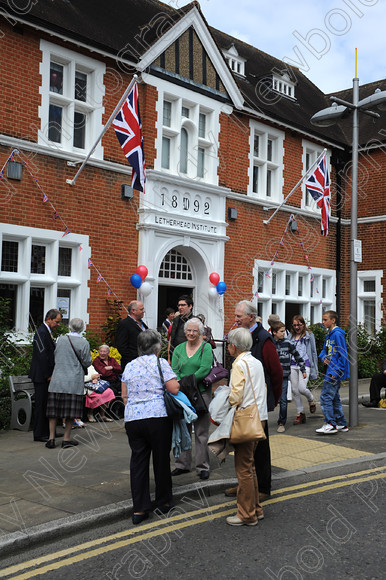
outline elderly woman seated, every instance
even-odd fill
[[[110,347],[104,343],[98,348],[99,355],[94,359],[93,364],[96,371],[100,375],[101,379],[109,381],[111,389],[113,390],[115,395],[119,395],[120,393],[121,382],[120,382],[122,371],[121,367],[115,358],[109,356],[110,352]]]
[[[93,384],[96,387],[100,378],[100,374],[96,372],[96,370],[92,364],[88,368],[88,373],[84,378],[86,394],[85,403],[89,422],[96,422],[94,415],[94,411],[97,410],[96,416],[100,421],[111,422],[111,418],[106,416],[105,414],[107,403],[115,399],[115,395],[112,389],[108,388],[102,393],[95,392],[92,390]],[[88,383],[91,388],[86,388]]]

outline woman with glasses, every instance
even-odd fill
[[[291,364],[291,372],[290,377],[292,393],[297,409],[297,416],[293,425],[301,424],[306,422],[306,417],[303,406],[302,395],[305,396],[309,404],[310,413],[315,413],[316,407],[312,393],[307,387],[308,380],[318,378],[318,360],[314,335],[311,331],[307,329],[304,318],[300,315],[295,315],[292,320],[292,324],[289,339],[290,342],[295,345],[296,349],[305,362],[307,377],[304,379],[300,368],[293,358]]]
[[[191,318],[184,324],[184,329],[187,341],[175,347],[171,365],[179,381],[182,377],[194,374],[197,380],[197,385],[208,408],[211,400],[211,388],[205,389],[202,380],[207,376],[211,369],[213,362],[212,348],[209,343],[204,341],[204,327],[201,321],[197,318]],[[208,411],[200,414],[194,424],[196,467],[197,473],[201,480],[205,480],[209,478],[209,453],[207,444],[209,435],[210,417]],[[172,472],[172,476],[177,476],[191,471],[192,455],[190,451],[183,451],[177,460],[175,469]],[[192,426],[188,424],[188,428],[191,434]]]

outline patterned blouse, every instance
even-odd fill
[[[163,387],[161,383],[157,362],[157,355],[145,355],[135,359],[126,365],[122,378],[122,381],[127,384],[128,400],[125,409],[125,413],[124,418],[125,422],[150,418],[166,417],[167,415],[163,395]],[[159,358],[164,379],[165,382],[177,377],[165,359]]]

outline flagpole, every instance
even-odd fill
[[[66,183],[72,186],[74,185],[79,175],[82,171],[87,162],[94,151],[99,142],[102,138],[111,124],[113,120],[121,108],[126,99],[134,84],[138,79],[138,75],[135,74],[132,79],[123,95],[115,108],[106,124],[103,128],[95,143],[86,157],[83,162],[78,171],[72,180],[68,179],[67,178]]]
[[[310,167],[298,182],[280,205],[271,216],[268,220],[263,220],[264,225],[268,225],[269,223],[286,202],[292,195],[295,191],[301,184],[308,175],[317,165],[323,156],[327,151],[327,149],[324,149],[317,159]]]

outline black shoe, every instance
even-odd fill
[[[56,431],[55,436],[55,438],[59,438],[63,437],[63,434],[61,433],[57,433]]]
[[[170,510],[174,508],[175,506],[174,502],[170,502],[169,504],[165,504],[160,506],[156,506],[154,509],[155,512],[159,511],[160,512],[163,514],[167,514]]]
[[[62,448],[67,448],[71,447],[76,446],[79,444],[78,441],[74,440],[69,440],[71,441],[62,441]]]
[[[377,408],[378,406],[378,401],[372,400],[367,402],[362,402],[362,405],[368,408]]]
[[[47,441],[45,445],[48,449],[54,449],[56,447],[55,440],[56,439],[51,439]]]
[[[177,476],[183,474],[189,473],[191,471],[185,469],[175,468],[171,473],[172,476]]]
[[[45,437],[34,437],[34,441],[37,442],[45,442],[45,443],[49,441],[49,437],[47,436]]]
[[[202,470],[199,474],[200,479],[203,480],[208,480],[209,478],[209,471],[207,470]]]
[[[140,524],[143,521],[149,518],[149,514],[150,513],[146,512],[142,514],[133,514],[132,519],[133,524],[136,525]]]

